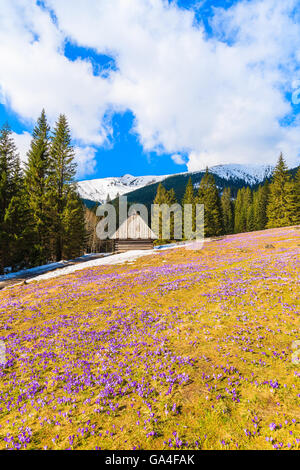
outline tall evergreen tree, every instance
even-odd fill
[[[16,169],[19,163],[19,157],[12,135],[12,131],[7,123],[0,129],[0,209],[3,216],[4,210],[8,207],[9,201],[13,194],[15,189],[14,185],[16,180],[15,175]]]
[[[154,201],[154,204],[160,206],[165,204],[169,206],[176,203],[175,190],[174,192],[173,188],[168,191],[165,188],[161,183],[159,183]],[[158,216],[158,226],[153,228],[157,233],[158,239],[161,240],[163,239],[163,229],[162,225],[163,221],[163,214],[160,209]],[[174,217],[171,213],[170,228],[170,237],[174,236]]]
[[[33,234],[31,260],[32,264],[37,265],[43,264],[49,260],[50,240],[49,224],[50,210],[50,190],[49,181],[50,169],[49,136],[50,128],[47,121],[45,110],[43,110],[33,131],[31,144],[25,171],[25,184],[29,207],[32,215]]]
[[[65,208],[63,212],[62,222],[63,230],[63,257],[66,259],[71,259],[80,256],[84,245],[86,232],[85,233],[84,210],[83,205],[75,191],[69,191],[67,195],[67,199]]]
[[[267,181],[264,185],[260,185],[253,195],[253,204],[254,220],[254,224],[255,230],[262,230],[266,228],[267,222],[267,216],[266,212],[268,200],[268,193],[269,193],[268,189],[269,187]]]
[[[182,200],[182,204],[194,204],[195,202],[194,188],[193,186],[192,179],[190,176],[187,184],[184,195]]]
[[[253,230],[254,225],[254,221],[253,208],[251,207],[252,203],[252,196],[251,191],[249,187],[244,187],[238,190],[237,197],[235,203],[234,229],[235,233],[240,233],[245,232],[249,230]]]
[[[247,232],[255,230],[254,219],[253,194],[252,196],[252,190],[248,187],[245,188],[243,203],[243,216],[246,222],[246,230]]]
[[[156,195],[154,201],[154,205],[161,206],[161,205],[166,203],[167,199],[167,192],[165,188],[162,184],[163,183],[159,183],[157,189]],[[151,228],[153,228],[154,229],[159,240],[162,240],[162,215],[161,210],[158,215],[158,217],[157,226]]]
[[[4,267],[11,263],[10,237],[10,233],[6,218],[8,208],[9,208],[13,197],[18,194],[22,183],[22,178],[19,157],[15,144],[12,137],[12,132],[8,124],[5,124],[0,131],[0,273],[4,273]]]
[[[154,204],[156,204],[160,205],[166,203],[167,203],[167,192],[165,188],[160,182],[157,188],[157,192],[154,200]]]
[[[191,206],[192,227],[192,231],[196,231],[196,203],[195,198],[194,189],[191,176],[189,178],[182,201],[183,213],[183,222],[185,214],[190,214],[190,208],[185,208],[185,204]],[[183,235],[186,236],[186,234]]]
[[[254,209],[254,205],[252,200],[248,206],[247,213],[247,232],[254,231],[255,229],[255,222]]]
[[[244,192],[244,188],[242,188],[238,190],[237,195],[234,206],[234,232],[236,233],[240,233],[244,231],[245,231],[246,223],[243,217],[243,204]]]
[[[31,265],[32,246],[33,232],[32,219],[28,204],[24,187],[21,187],[12,198],[6,211],[4,220],[8,236],[8,240],[10,263],[13,270],[27,267]]]
[[[267,225],[268,228],[288,226],[294,224],[297,216],[296,211],[296,201],[295,186],[292,182],[286,164],[281,153],[272,177],[272,181],[270,185],[270,193],[267,208],[267,216],[268,220]]]
[[[175,223],[178,224],[178,222],[181,226],[182,219],[181,221],[182,217],[177,213],[171,212],[170,215],[170,240],[174,240],[175,235],[174,232]],[[171,188],[166,194],[166,203],[170,206],[171,206],[177,202],[175,192],[173,188]]]
[[[65,224],[68,219],[64,211],[70,212],[70,203],[73,211],[76,204],[79,205],[80,203],[75,196],[69,194],[76,192],[73,183],[76,172],[76,165],[74,161],[75,152],[71,143],[71,135],[68,123],[65,115],[61,114],[56,124],[51,138],[50,167],[51,200],[52,210],[51,225],[54,244],[55,259],[58,261],[62,259],[64,249],[64,245],[69,246],[72,241],[67,237],[75,235],[72,231],[66,229]],[[80,240],[78,246],[82,244],[81,235],[81,229],[76,235]],[[81,213],[79,206],[77,207],[77,215]],[[72,243],[76,243],[73,239]]]
[[[223,232],[222,223],[221,204],[218,190],[213,175],[208,172],[207,168],[205,174],[200,183],[197,200],[197,203],[204,204],[204,228],[205,236],[207,237],[220,235]]]
[[[231,198],[231,192],[230,188],[225,188],[222,194],[221,199],[222,216],[223,222],[224,233],[227,234],[233,233],[234,226],[233,211],[233,206]]]
[[[294,184],[295,186],[295,224],[300,224],[300,166],[295,176]]]

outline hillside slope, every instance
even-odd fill
[[[300,303],[298,285],[300,232],[295,226],[278,229],[234,235],[207,244],[199,251],[180,249],[166,251],[154,256],[146,256],[135,262],[119,266],[98,266],[54,279],[15,288],[0,292],[0,329],[5,348],[5,363],[0,366],[0,449],[94,449],[98,450],[167,449],[299,449],[299,365],[293,362],[294,343],[299,337],[299,313]]]

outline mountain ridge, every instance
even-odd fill
[[[88,207],[106,202],[108,195],[110,200],[114,199],[119,195],[126,195],[129,202],[137,202],[149,204],[155,197],[157,186],[161,182],[165,185],[166,189],[174,188],[178,201],[182,197],[187,181],[187,177],[191,177],[195,189],[197,189],[206,169],[196,171],[179,173],[168,175],[156,175],[134,176],[127,173],[121,177],[111,177],[79,181],[77,184],[79,195]],[[226,164],[209,167],[208,169],[215,177],[216,183],[220,190],[227,186],[231,188],[234,197],[238,189],[243,186],[248,186],[253,187],[263,183],[266,179],[270,179],[274,169],[274,166],[264,164],[260,165]],[[293,172],[294,168],[289,171]]]

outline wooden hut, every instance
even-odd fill
[[[121,225],[117,231],[112,235],[111,239],[114,240],[114,250],[119,253],[131,250],[145,250],[153,248],[153,240],[157,238],[155,234],[142,218],[139,213],[134,212],[126,221],[124,221]]]

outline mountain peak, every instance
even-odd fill
[[[121,177],[113,177],[82,181],[77,183],[79,194],[81,198],[101,203],[105,202],[108,195],[112,200],[119,194],[120,196],[154,183],[160,182],[173,175],[158,175],[134,176],[130,174],[126,174]],[[209,171],[213,174],[225,180],[242,180],[248,185],[253,185],[261,183],[266,178],[270,177],[273,171],[274,167],[269,165],[235,164],[225,164],[209,167]],[[183,173],[186,177],[191,174],[203,173],[204,169],[201,170]]]

